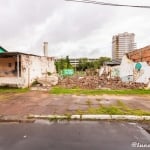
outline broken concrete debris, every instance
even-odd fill
[[[42,77],[37,79],[37,82],[43,86],[53,86],[58,84],[58,76],[54,75],[50,75],[52,76]]]
[[[67,77],[59,80],[58,85],[65,88],[74,88],[91,89],[144,89],[147,85],[143,83],[127,82],[129,83],[125,82],[122,82],[120,78],[119,77],[113,78],[109,78],[109,79],[104,76],[98,77],[100,76],[89,76],[81,77],[76,76],[72,77]]]
[[[36,82],[33,82],[33,84],[31,88],[31,90],[34,90],[47,91],[52,87],[50,86],[54,86],[58,84],[58,76],[56,74],[52,74],[52,75],[44,77],[38,78],[34,81]]]

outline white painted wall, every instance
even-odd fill
[[[47,76],[47,72],[54,73],[56,73],[56,70],[54,62],[54,58],[49,57],[45,57],[30,55],[20,54],[21,56],[21,75],[19,78],[18,76],[14,77],[8,77],[6,76],[0,77],[0,84],[1,86],[6,85],[13,86],[15,85],[19,87],[27,87],[31,85],[33,81],[34,81],[38,78],[45,77]],[[3,62],[6,62],[4,63],[8,64],[7,59],[3,58],[4,59]],[[2,70],[4,70],[3,68]]]
[[[0,86],[4,86],[9,85],[11,87],[17,87],[15,86],[20,87],[24,87],[25,80],[23,78],[19,77],[0,77]]]
[[[55,69],[54,59],[49,57],[45,57],[26,55],[21,55],[21,76],[24,80],[25,82],[24,86],[27,87],[27,86],[32,84],[32,83],[35,79],[43,77],[47,75],[47,72],[54,73],[56,73],[56,67]]]

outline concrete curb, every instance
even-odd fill
[[[0,122],[3,123],[12,123],[10,122],[19,123],[33,123],[37,120],[39,119],[52,121],[57,120],[78,120],[82,121],[87,120],[91,121],[98,120],[109,120],[111,121],[116,120],[120,121],[118,120],[127,121],[150,121],[150,116],[143,116],[127,115],[36,115],[20,116],[4,116],[0,115]]]
[[[65,115],[60,116],[62,115],[29,115],[28,118],[31,119],[43,119],[56,120],[54,119],[58,120],[56,119],[60,120],[58,119],[62,120],[60,119],[69,120],[127,120],[131,121],[129,120],[134,121],[150,121],[150,116],[143,116],[127,115],[67,115],[69,116]]]
[[[0,122],[3,123],[12,123],[10,122],[19,123],[32,123],[36,120],[34,118],[30,119],[26,118],[28,117],[21,116],[17,116],[13,115],[15,116],[10,115],[12,116],[3,115],[5,116],[1,115],[0,118]]]

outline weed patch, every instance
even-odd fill
[[[52,94],[58,94],[56,95],[63,94],[68,94],[83,95],[81,94],[88,95],[101,95],[105,94],[112,95],[148,95],[150,94],[150,90],[138,89],[132,89],[128,90],[130,89],[125,90],[127,89],[121,90],[109,90],[95,89],[97,90],[83,89],[75,88],[69,89],[56,86],[57,87],[53,87],[49,93]]]
[[[29,91],[29,88],[0,88],[0,93],[24,93]]]
[[[132,109],[127,106],[122,102],[121,101],[117,101],[117,104],[115,105],[108,106],[104,106],[102,105],[97,108],[90,108],[86,111],[81,113],[86,114],[102,114],[117,115],[136,115],[140,116],[144,115],[148,116],[150,115],[150,111],[146,111],[139,109]]]

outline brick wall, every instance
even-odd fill
[[[135,62],[144,62],[144,61],[148,63],[149,65],[150,63],[150,46],[146,46],[146,47],[139,49],[133,51],[128,53],[129,59],[133,60]]]

